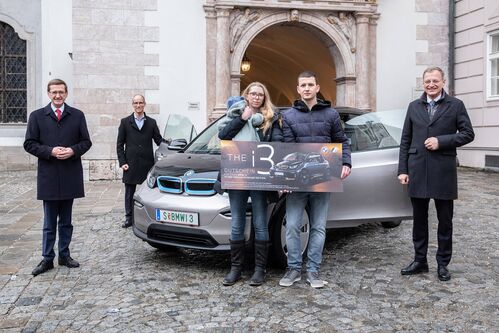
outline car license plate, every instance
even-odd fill
[[[283,176],[285,174],[282,172],[275,172],[275,175],[279,176]]]
[[[160,222],[164,222],[171,223],[187,225],[192,226],[199,226],[198,213],[183,212],[177,211],[173,211],[158,209],[156,209],[156,220]]]

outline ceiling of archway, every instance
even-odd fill
[[[333,60],[326,45],[314,32],[299,25],[274,25],[264,30],[253,39],[247,49],[246,54],[251,62],[251,69],[241,79],[241,91],[251,82],[259,81],[265,84],[269,90],[274,104],[281,106],[289,106],[298,96],[296,89],[296,80],[299,73],[305,70],[310,70],[316,73],[321,88],[321,92],[326,99],[334,103],[336,99],[335,69]]]

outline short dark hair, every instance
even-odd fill
[[[298,81],[301,78],[309,78],[313,77],[317,84],[317,79],[316,75],[313,71],[308,70],[301,72],[298,76]]]
[[[67,92],[67,84],[61,79],[53,79],[49,81],[47,85],[47,92],[50,92],[50,87],[53,85],[64,85],[65,89],[65,92]]]
[[[432,66],[434,67],[429,67],[424,70],[422,77],[424,78],[425,74],[428,73],[435,71],[437,71],[441,73],[442,79],[443,80],[445,81],[445,76],[444,72],[441,68],[437,66]]]

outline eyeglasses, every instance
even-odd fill
[[[424,85],[437,84],[439,84],[443,81],[439,80],[425,80],[424,83]]]
[[[263,98],[266,96],[263,93],[251,92],[250,91],[249,95],[254,98],[258,97],[259,98]]]
[[[52,95],[56,96],[57,95],[61,95],[61,96],[66,94],[68,92],[64,91],[50,91],[49,93]]]
[[[142,105],[146,103],[142,102],[134,102],[131,104],[136,105]]]

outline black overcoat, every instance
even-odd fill
[[[419,198],[430,198],[448,200],[457,199],[457,177],[456,148],[473,141],[474,135],[472,125],[463,102],[457,98],[447,95],[444,91],[443,98],[437,101],[437,110],[431,122],[428,114],[426,94],[409,104],[402,133],[400,148],[398,174],[409,174],[408,192],[410,197]],[[439,146],[438,150],[431,151],[425,148],[424,141],[430,137],[437,137]]]
[[[89,150],[92,144],[88,132],[86,120],[82,111],[65,104],[60,123],[50,105],[49,104],[44,108],[31,112],[28,122],[24,145],[25,150],[38,158],[37,183],[37,200],[64,200],[84,197],[83,171],[80,157]],[[64,160],[60,160],[50,155],[55,146],[70,147],[74,152],[74,156]]]
[[[123,172],[123,182],[127,184],[141,184],[146,178],[148,172],[154,164],[154,158],[152,140],[159,146],[163,138],[160,133],[155,119],[148,117],[144,114],[145,118],[142,128],[139,130],[135,122],[133,112],[131,115],[122,119],[118,130],[117,145],[117,154],[120,167],[128,163],[129,169]]]

